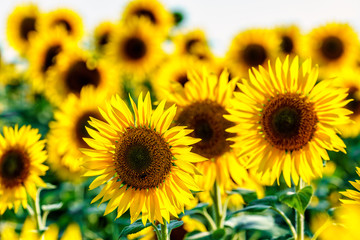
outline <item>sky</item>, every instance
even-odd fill
[[[360,13],[359,15],[360,4],[360,0],[299,0],[253,0],[249,1],[239,0],[163,0],[162,2],[168,10],[179,10],[183,12],[185,16],[185,20],[182,26],[183,29],[189,29],[200,28],[204,30],[208,38],[214,53],[220,56],[224,55],[233,37],[241,31],[251,28],[274,27],[283,25],[294,24],[298,25],[304,34],[313,28],[331,22],[344,22],[349,23],[360,35]],[[35,0],[31,1],[17,0],[0,0],[0,46],[5,59],[11,60],[16,57],[16,53],[6,44],[6,27],[7,17],[17,5],[31,2],[37,4],[41,11],[49,11],[60,7],[64,7],[72,9],[78,13],[83,19],[85,27],[88,32],[92,31],[96,25],[102,21],[109,20],[115,21],[119,19],[122,11],[130,0]]]

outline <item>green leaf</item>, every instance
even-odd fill
[[[188,235],[186,238],[186,240],[213,240],[212,235],[210,232],[198,232],[200,233],[196,233],[192,235]]]
[[[134,223],[130,225],[125,227],[121,232],[119,238],[120,239],[121,237],[125,237],[129,234],[137,233],[138,232],[152,225],[148,221],[145,226],[143,224],[141,219],[136,220]]]
[[[275,227],[274,219],[270,216],[250,215],[241,215],[243,216],[234,217],[230,219],[225,222],[225,227],[231,228],[234,232],[238,232],[242,230],[260,230],[264,231],[266,230],[270,230]]]
[[[246,212],[255,213],[262,212],[272,207],[273,206],[263,205],[252,205],[250,206],[244,207],[244,208],[230,213],[227,217],[227,219],[229,219],[235,215],[242,212]]]
[[[180,218],[185,215],[192,215],[196,213],[202,213],[205,208],[208,207],[209,203],[200,203],[192,209],[188,210],[185,210],[185,213],[180,214],[179,217]]]
[[[172,230],[179,227],[183,225],[184,222],[183,221],[175,220],[171,220],[169,224],[167,226],[169,232],[171,232],[171,230]]]
[[[213,239],[220,239],[224,237],[226,233],[225,229],[221,228],[218,228],[220,229],[216,229],[214,232],[213,231],[211,235]]]
[[[247,189],[239,188],[235,189],[231,190],[233,191],[228,191],[227,193],[228,195],[239,194],[241,195],[246,203],[249,203],[256,199],[257,199],[257,193],[255,191]]]
[[[305,211],[310,202],[313,192],[313,190],[311,186],[307,186],[303,188],[300,191],[296,192],[291,191],[280,195],[279,200],[284,203],[288,205],[290,207],[295,209],[301,213],[302,215]]]
[[[265,205],[275,207],[275,206],[278,201],[278,197],[273,195],[269,196],[267,196],[263,198],[254,200],[248,205]]]
[[[42,205],[41,208],[43,211],[50,211],[59,210],[63,205],[63,203],[61,202],[59,203],[54,204]]]

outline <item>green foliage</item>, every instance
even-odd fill
[[[279,200],[284,203],[288,205],[290,207],[295,209],[301,213],[303,215],[305,211],[310,202],[311,198],[313,194],[313,190],[311,186],[307,186],[299,190],[298,192],[289,191],[281,195],[280,194]]]

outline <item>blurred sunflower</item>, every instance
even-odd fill
[[[138,19],[132,19],[132,20],[122,24],[116,28],[116,30],[112,36],[106,50],[109,61],[113,63],[120,68],[124,73],[133,77],[137,80],[142,79],[151,71],[156,67],[163,56],[163,52],[161,48],[162,40],[153,28],[149,20],[142,18]]]
[[[357,189],[355,190],[348,189],[345,191],[339,192],[343,195],[349,198],[350,199],[340,199],[340,201],[344,204],[359,204],[360,206],[360,180],[355,180],[355,183],[354,181],[350,181],[351,185]],[[356,167],[356,172],[360,177],[360,168]]]
[[[167,35],[170,29],[174,24],[174,19],[172,13],[165,9],[165,8],[159,1],[155,0],[134,0],[130,2],[125,8],[122,15],[122,19],[125,21],[131,21],[132,18],[145,18],[149,20],[154,27],[154,29],[162,35],[165,36]]]
[[[14,208],[16,213],[21,205],[25,208],[27,208],[27,193],[32,199],[36,199],[37,186],[45,187],[46,185],[40,177],[47,171],[48,167],[43,164],[47,157],[47,152],[43,150],[45,145],[44,140],[39,140],[41,136],[37,129],[33,129],[29,126],[23,126],[19,129],[17,125],[13,128],[4,126],[3,131],[3,135],[0,135],[0,216],[5,212],[7,208],[11,209]]]
[[[235,36],[231,43],[230,47],[227,52],[225,57],[227,66],[230,68],[231,72],[235,74],[239,77],[246,77],[249,68],[256,67],[260,65],[266,68],[266,64],[269,59],[274,59],[277,54],[279,53],[280,39],[274,32],[266,29],[252,29],[241,32]]]
[[[43,91],[45,87],[45,82],[48,75],[49,70],[56,65],[56,58],[59,53],[65,49],[67,45],[71,44],[72,42],[67,35],[63,28],[55,28],[45,32],[40,32],[30,39],[30,45],[31,47],[28,52],[29,64],[29,76],[30,82],[35,91]]]
[[[222,116],[228,113],[227,108],[231,108],[230,101],[237,79],[228,80],[228,74],[225,70],[219,78],[214,74],[209,73],[204,69],[201,76],[194,71],[188,73],[188,82],[184,87],[184,91],[169,93],[167,97],[170,101],[176,103],[180,110],[175,120],[175,125],[184,125],[194,130],[190,135],[191,136],[202,140],[195,144],[192,149],[193,152],[209,159],[210,160],[196,163],[197,168],[204,176],[196,177],[196,181],[203,190],[210,190],[214,187],[215,179],[221,190],[228,190],[237,185],[242,185],[247,180],[248,174],[242,163],[242,159],[238,158],[230,146],[233,142],[226,140],[237,135],[234,133],[229,133],[224,130],[235,125]]]
[[[110,37],[110,35],[114,32],[116,25],[115,23],[108,21],[104,21],[106,22],[102,22],[98,25],[96,27],[94,30],[93,35],[93,39],[95,48],[98,52],[103,53],[105,49],[105,46],[109,43]]]
[[[187,146],[200,141],[191,137],[187,136],[191,131],[181,126],[170,128],[169,127],[176,113],[175,105],[164,111],[165,100],[161,102],[153,112],[149,93],[144,99],[140,93],[137,106],[130,97],[130,99],[134,115],[130,111],[125,102],[116,95],[107,104],[106,110],[100,108],[100,112],[106,122],[91,118],[90,126],[96,129],[86,128],[92,138],[83,139],[92,149],[83,149],[82,152],[91,158],[86,160],[84,166],[87,170],[84,176],[98,176],[90,185],[90,190],[95,188],[105,183],[101,191],[92,202],[102,199],[101,203],[109,200],[105,211],[106,215],[117,208],[117,217],[119,217],[130,208],[131,222],[135,221],[141,213],[143,225],[149,218],[150,222],[158,221],[163,224],[163,219],[169,222],[170,218],[169,213],[176,217],[179,212],[184,210],[184,204],[188,204],[193,197],[191,190],[199,190],[193,178],[198,172],[191,162],[196,162],[205,160],[200,156],[190,152],[191,147]]]
[[[343,137],[347,138],[352,136],[353,138],[358,136],[360,132],[360,70],[357,68],[348,68],[338,71],[339,79],[334,80],[334,84],[340,87],[348,88],[348,94],[347,99],[352,100],[344,107],[352,111],[350,118],[352,122],[345,125],[341,125],[338,127],[341,132]]]
[[[59,8],[54,10],[42,15],[42,16],[39,22],[39,32],[47,32],[52,29],[59,27],[63,28],[74,41],[79,41],[83,37],[84,33],[84,28],[82,18],[74,11],[70,9],[66,8]]]
[[[27,51],[29,48],[29,40],[31,35],[35,34],[38,30],[37,26],[40,14],[39,10],[37,6],[33,4],[27,5],[20,5],[15,8],[12,13],[8,16],[6,30],[7,39],[10,46],[11,46],[23,56],[25,56]]]
[[[28,216],[22,226],[20,235],[16,234],[15,228],[12,224],[6,223],[5,224],[0,232],[0,239],[5,240],[16,240],[20,239],[33,240],[58,240],[59,230],[58,226],[55,224],[51,224],[42,234],[38,234],[35,220],[29,217]],[[79,225],[75,223],[71,223],[65,230],[60,240],[72,239],[77,240],[81,240],[82,238],[80,229]]]
[[[281,54],[285,57],[288,55],[293,56],[302,54],[301,53],[302,47],[302,39],[303,37],[301,33],[299,28],[295,25],[291,25],[289,26],[284,26],[275,28],[274,30],[281,40],[280,43],[280,50]]]
[[[176,34],[173,39],[175,49],[174,53],[182,57],[185,56],[189,56],[194,57],[199,60],[208,61],[213,60],[213,57],[209,47],[207,38],[203,30],[199,29],[195,29],[193,30]]]
[[[72,94],[61,104],[60,109],[54,112],[54,117],[55,121],[49,123],[48,142],[47,147],[49,155],[49,162],[50,166],[61,179],[65,180],[69,180],[77,182],[81,181],[81,176],[83,173],[82,165],[84,156],[79,149],[87,146],[83,139],[86,137],[90,137],[84,127],[91,127],[88,123],[91,117],[99,119],[103,119],[102,118],[98,110],[98,106],[104,106],[107,94],[98,90],[97,91],[91,86],[86,86],[81,91],[80,96]]]
[[[359,54],[359,48],[358,50],[359,42],[358,37],[356,33],[350,25],[343,23],[329,23],[313,29],[310,33],[306,35],[304,47],[304,53],[306,57],[311,57],[314,62],[318,63],[321,70],[322,77],[328,77],[334,70],[333,68],[339,69],[345,66],[355,66],[357,58]]]
[[[315,177],[322,176],[323,160],[330,160],[326,150],[345,152],[345,145],[338,135],[337,126],[349,122],[348,116],[351,112],[343,107],[350,101],[345,99],[347,95],[347,89],[333,87],[330,80],[325,80],[315,85],[318,74],[318,67],[312,68],[310,59],[305,60],[299,68],[299,57],[295,57],[290,64],[288,56],[283,63],[278,58],[274,67],[269,60],[268,71],[261,67],[257,71],[254,67],[249,73],[250,80],[243,80],[243,84],[237,84],[242,92],[234,92],[235,98],[233,102],[236,110],[228,109],[230,115],[224,116],[230,121],[238,125],[228,129],[229,133],[242,133],[230,139],[235,142],[233,147],[240,150],[241,154],[249,157],[249,166],[257,166],[260,174],[269,174],[272,183],[277,178],[278,184],[281,171],[288,186],[291,186],[291,177],[297,186],[300,176],[307,184]]]
[[[120,80],[113,68],[108,67],[108,63],[101,59],[95,60],[90,57],[90,53],[77,48],[68,48],[59,54],[58,54],[56,59],[57,63],[56,68],[52,68],[49,72],[49,76],[45,88],[45,94],[54,105],[59,106],[67,97],[71,93],[79,96],[82,88],[85,86],[91,85],[100,90],[112,94],[118,91],[120,86]]]

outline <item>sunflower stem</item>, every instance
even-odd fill
[[[297,235],[295,239],[298,240],[304,240],[304,215],[302,214],[297,210],[296,211],[296,231]],[[296,192],[300,191],[305,185],[305,182],[300,178],[298,185],[296,186],[295,187]]]
[[[44,227],[42,223],[40,208],[40,194],[41,188],[39,188],[36,193],[36,198],[32,200],[34,205],[33,208],[34,216],[36,223],[37,229],[40,233],[44,228]]]
[[[226,217],[223,216],[223,212],[221,198],[221,191],[219,186],[217,182],[215,181],[213,188],[213,191],[212,196],[214,212],[215,222],[217,229],[219,229],[223,227],[223,223],[222,219]]]
[[[214,221],[209,214],[205,208],[202,213],[202,214],[207,220],[210,225],[211,229],[212,230],[216,230],[217,227]]]
[[[168,240],[170,239],[169,232],[167,227],[167,223],[165,219],[163,219],[164,224],[161,224],[161,240]]]
[[[292,224],[290,220],[285,214],[284,212],[283,212],[279,209],[275,207],[270,207],[270,209],[271,209],[278,213],[284,220],[289,227],[293,236],[294,239],[296,239],[297,234],[296,230]]]

